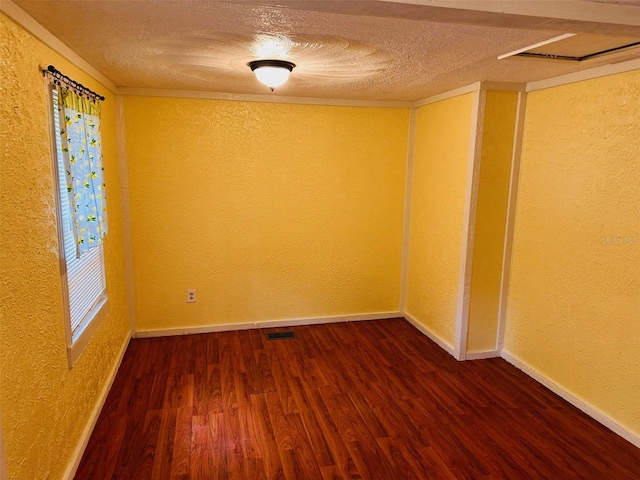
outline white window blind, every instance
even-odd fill
[[[106,300],[106,286],[104,270],[103,249],[102,245],[96,246],[84,253],[78,259],[73,231],[71,207],[67,190],[65,166],[60,135],[61,126],[58,111],[58,91],[54,86],[53,91],[53,114],[55,129],[56,156],[60,209],[61,217],[59,223],[62,228],[63,244],[63,258],[66,274],[66,291],[72,344],[91,321],[97,308]]]

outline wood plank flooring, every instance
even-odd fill
[[[388,480],[425,479],[640,479],[640,451],[501,359],[457,362],[402,319],[387,320],[294,327],[295,339],[268,341],[265,334],[286,329],[268,329],[132,340],[76,474],[76,479],[264,479],[321,480],[358,478]]]

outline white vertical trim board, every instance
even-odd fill
[[[486,103],[486,90],[475,91],[473,100],[467,170],[467,179],[464,208],[460,257],[459,278],[457,300],[454,357],[459,360],[465,360],[467,343],[471,281],[478,189],[484,120],[484,114]]]
[[[0,10],[3,12],[35,37],[42,41],[42,42],[98,81],[112,92],[117,93],[117,86],[107,77],[87,62],[71,49],[51,33],[26,12],[10,0],[2,0],[0,3]]]
[[[312,317],[289,319],[259,321],[257,322],[246,322],[223,324],[216,324],[178,328],[137,330],[136,338],[145,338],[169,336],[219,332],[241,330],[288,327],[357,321],[378,320],[383,320],[403,317],[400,311],[373,313],[320,317]]]
[[[0,419],[0,480],[6,480],[8,477],[7,470],[6,455],[5,457],[4,439],[2,426],[1,417]]]
[[[594,406],[570,393],[570,392],[550,379],[530,365],[505,351],[502,351],[500,356],[505,360],[541,384],[597,421],[640,449],[640,435],[631,431],[620,425],[612,418]]]
[[[408,285],[408,267],[410,244],[410,233],[411,211],[413,184],[413,170],[415,151],[415,139],[416,133],[417,111],[416,107],[410,110],[410,118],[408,139],[405,190],[404,209],[401,274],[400,311],[404,314],[406,310],[407,293]]]
[[[122,208],[124,252],[125,283],[127,307],[126,310],[132,337],[135,337],[136,330],[135,289],[133,265],[133,253],[131,223],[129,195],[128,168],[126,149],[126,137],[124,103],[124,97],[121,95],[116,95],[116,114],[117,148],[118,162],[120,177],[120,188]]]
[[[454,351],[454,347],[430,330],[423,324],[411,315],[405,312],[403,315],[404,319],[411,324],[418,330],[441,348],[455,358]]]
[[[63,480],[73,480],[92,433],[108,395],[130,341],[131,336],[129,332],[122,343],[120,350],[112,367],[94,408],[87,422],[78,444],[63,476]]]
[[[503,348],[506,323],[508,292],[510,277],[514,229],[520,169],[526,107],[527,93],[521,91],[518,95],[518,99],[512,156],[507,212],[503,248],[502,267],[500,287],[498,318],[498,325],[496,335],[496,348],[499,353]]]

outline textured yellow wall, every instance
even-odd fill
[[[116,150],[114,97],[102,86],[39,42],[4,16],[0,14],[0,137],[1,159],[0,194],[0,365],[0,404],[9,476],[11,480],[61,478],[70,460],[124,340],[128,335],[125,307],[121,218]],[[55,215],[55,188],[47,112],[49,103],[39,65],[53,64],[70,76],[105,95],[102,127],[110,225],[105,247],[108,293],[111,305],[109,314],[73,369],[68,370]]]
[[[137,326],[140,330],[393,311],[399,311],[403,203],[409,111],[405,109],[365,108],[269,104],[192,99],[127,97],[125,105],[135,277]],[[185,303],[186,288],[197,288],[197,304]]]
[[[410,229],[407,297],[406,310],[414,318],[423,324],[432,333],[451,346],[454,342],[462,231],[473,95],[467,94],[421,107],[417,110]]]
[[[486,97],[475,226],[467,348],[467,352],[491,351],[496,349],[496,343],[504,237],[506,220],[512,154],[518,96],[517,92],[508,92],[488,91]]]
[[[528,97],[514,238],[513,258],[507,315],[505,350],[570,392],[608,415],[624,427],[640,435],[640,140],[640,70],[529,93]]]

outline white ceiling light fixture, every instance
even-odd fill
[[[288,79],[293,69],[296,65],[294,63],[282,60],[256,60],[248,63],[248,65],[254,73],[259,81],[268,87],[273,91],[277,87],[283,85]]]

